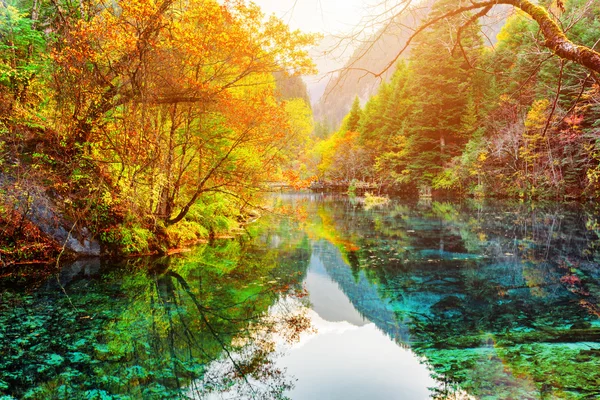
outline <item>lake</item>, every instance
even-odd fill
[[[0,399],[135,399],[140,398],[247,399],[589,399],[600,397],[600,213],[593,206],[464,200],[460,201],[398,200],[369,209],[360,198],[314,194],[283,194],[267,199],[275,214],[266,216],[235,238],[196,247],[191,251],[169,257],[137,258],[114,262],[107,260],[81,260],[63,267],[59,274],[40,278],[14,272],[0,280]]]

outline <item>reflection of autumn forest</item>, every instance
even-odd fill
[[[506,399],[595,398],[598,394],[600,355],[597,349],[600,332],[598,323],[600,287],[597,216],[578,207],[566,208],[554,204],[532,207],[521,203],[468,201],[463,203],[426,201],[396,203],[381,209],[365,210],[351,198],[321,197],[314,201],[293,200],[311,216],[304,223],[305,231],[312,241],[312,254],[322,260],[328,275],[337,283],[360,313],[398,343],[425,357],[433,375],[442,384],[432,390],[432,398],[447,399],[460,398],[459,393],[467,393],[474,398]]]
[[[276,342],[296,342],[299,334],[309,329],[310,323],[302,309],[290,307],[275,317],[266,312],[276,303],[302,294],[298,284],[306,270],[307,249],[299,245],[287,251],[274,251],[266,247],[260,238],[254,242],[246,240],[224,242],[214,246],[199,247],[184,257],[166,257],[158,259],[135,259],[118,266],[92,261],[79,261],[63,269],[60,274],[48,280],[32,294],[18,287],[18,278],[3,280],[0,307],[0,393],[8,398],[47,399],[145,398],[162,399],[185,398],[193,394],[202,398],[209,393],[236,390],[247,398],[279,398],[294,382],[273,364],[278,354],[273,353]],[[262,383],[250,385],[249,381]]]
[[[481,34],[479,18],[487,14],[496,2],[427,2],[428,15],[421,15],[408,50],[386,69],[391,74],[373,97],[356,101],[338,127],[325,120],[314,122],[306,88],[299,76],[316,73],[308,52],[320,37],[291,30],[280,19],[265,16],[257,5],[241,0],[144,1],[69,1],[15,0],[0,4],[0,196],[3,261],[45,259],[60,252],[68,237],[77,237],[85,244],[95,239],[104,252],[127,254],[164,252],[183,243],[222,235],[255,216],[259,195],[275,181],[303,188],[316,180],[346,189],[360,186],[382,191],[413,194],[445,193],[481,197],[505,196],[529,199],[571,199],[598,198],[600,182],[598,55],[594,50],[598,40],[600,5],[586,0],[527,2],[499,1],[512,12],[495,39]],[[410,2],[398,2],[389,12],[411,7]],[[389,16],[388,26],[403,15]],[[78,246],[69,244],[66,250],[78,252]]]
[[[593,398],[598,395],[600,356],[596,344],[600,338],[599,309],[598,220],[592,210],[550,204],[533,207],[519,202],[465,202],[407,201],[369,210],[352,197],[291,194],[272,197],[276,209],[292,209],[304,219],[275,217],[251,228],[247,235],[196,248],[188,253],[156,258],[131,258],[121,264],[84,260],[68,265],[57,275],[23,284],[18,274],[1,280],[0,327],[0,393],[19,398],[43,399],[120,397],[129,398],[212,398],[209,393],[261,399],[283,399],[292,386],[305,384],[277,364],[288,347],[314,337],[309,306],[314,291],[304,292],[302,280],[317,272],[331,280],[359,314],[399,346],[420,356],[438,385],[430,388],[432,398],[447,399],[464,392],[476,398]],[[319,259],[320,271],[315,271],[311,260]],[[374,363],[386,356],[375,353]]]

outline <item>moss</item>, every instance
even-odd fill
[[[209,237],[209,230],[198,222],[186,220],[184,220],[176,224],[168,227],[165,232],[166,232],[167,239],[169,246],[177,247],[183,243],[190,242]]]
[[[131,226],[125,225],[119,225],[105,230],[100,233],[100,238],[104,245],[108,247],[111,252],[124,255],[139,254],[150,252],[150,242],[154,239],[154,235],[150,230],[138,225]]]

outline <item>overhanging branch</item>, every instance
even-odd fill
[[[566,60],[572,61],[583,66],[596,73],[600,73],[600,53],[591,48],[581,45],[577,45],[567,38],[564,32],[557,22],[544,7],[533,3],[528,0],[490,0],[486,1],[472,1],[462,6],[458,6],[447,12],[430,19],[423,23],[414,31],[394,57],[381,71],[376,72],[370,71],[373,76],[380,77],[386,72],[393,67],[400,57],[407,49],[415,38],[425,30],[444,20],[466,12],[479,11],[474,15],[478,18],[487,14],[493,6],[502,4],[512,6],[521,10],[537,23],[544,38],[544,46],[551,50],[554,54]],[[391,18],[399,18],[398,13]]]

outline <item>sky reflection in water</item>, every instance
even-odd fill
[[[338,286],[328,275],[320,258],[313,254],[305,281],[312,310],[309,314],[312,322],[318,333],[308,334],[283,357],[278,361],[278,365],[287,368],[288,373],[298,379],[297,386],[287,394],[293,399],[408,399],[429,399],[428,387],[435,386],[435,381],[429,376],[429,372],[414,353],[408,349],[400,347],[373,324],[361,316]],[[339,251],[334,247],[328,251]]]
[[[598,210],[551,204],[532,206],[520,203],[434,202],[395,203],[379,209],[367,210],[358,200],[312,195],[308,196],[287,196],[284,202],[306,217],[301,227],[311,240],[310,266],[305,279],[311,305],[314,324],[322,329],[304,347],[296,348],[279,360],[298,381],[291,398],[366,398],[421,398],[486,398],[493,399],[600,398],[600,328],[598,298],[600,294]]]
[[[268,223],[251,227],[248,235],[169,258],[129,260],[123,265],[95,261],[74,263],[46,282],[24,281],[21,275],[7,276],[0,284],[0,395],[5,399],[119,398],[123,399],[192,397],[196,398],[319,399],[542,399],[600,399],[600,267],[600,212],[554,204],[532,206],[516,203],[393,202],[385,207],[368,210],[359,199],[313,195],[283,195],[273,200],[276,209],[294,214],[298,218],[275,218]],[[293,295],[303,284],[309,295]]]

